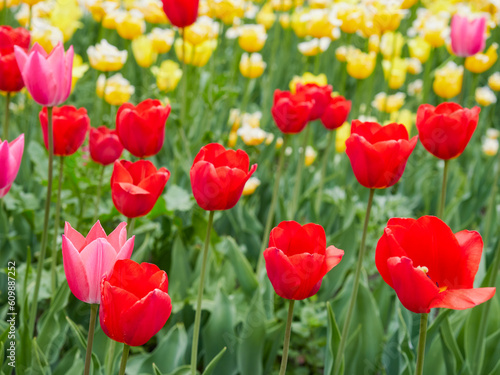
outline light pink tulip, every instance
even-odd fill
[[[20,166],[24,149],[24,134],[22,134],[11,142],[3,141],[0,140],[0,198],[4,197],[10,189],[18,173]]]
[[[67,281],[70,288],[75,297],[84,302],[92,304],[100,304],[101,292],[100,284],[103,277],[111,271],[116,261],[120,259],[129,259],[132,253],[134,244],[134,236],[127,240],[126,222],[122,222],[108,237],[98,220],[85,238],[79,232],[72,228],[70,224],[66,222],[64,235],[62,237],[62,249],[64,269]]]
[[[60,42],[48,55],[45,50],[36,42],[27,54],[21,47],[15,46],[15,56],[27,89],[35,101],[40,105],[50,107],[62,104],[67,99],[71,91],[73,59],[74,53],[72,45],[65,54],[63,45]]]
[[[484,17],[477,18],[470,20],[468,17],[455,14],[452,19],[451,24],[451,45],[453,53],[457,56],[462,57],[466,57],[474,55],[482,51],[485,47],[486,18]]]

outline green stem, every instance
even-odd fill
[[[129,238],[131,237],[134,229],[135,222],[135,218],[127,218],[127,234]]]
[[[116,341],[109,339],[109,345],[105,360],[105,374],[108,375],[112,375],[113,370],[115,361],[115,355]]]
[[[53,110],[52,106],[47,108],[48,114],[48,149],[49,153],[48,168],[48,182],[45,206],[44,222],[42,236],[40,255],[37,267],[37,272],[35,286],[31,308],[29,322],[29,331],[33,338],[34,336],[34,330],[36,317],[37,313],[38,297],[43,269],[43,265],[46,253],[48,236],[48,224],[50,216],[50,207],[52,191],[53,165],[53,156],[54,151],[53,144],[53,119],[52,114]]]
[[[186,61],[187,58],[186,53],[186,43],[185,32],[184,28],[181,29],[182,43],[182,51],[183,59],[182,68],[183,74],[182,81],[182,101],[181,112],[180,135],[185,149],[188,157],[188,161],[192,159],[190,147],[184,128],[187,124],[186,125],[187,109],[187,89],[188,71],[188,67]]]
[[[320,68],[320,57],[322,54],[323,53],[319,53],[315,56],[314,63],[314,73],[315,75],[319,74]]]
[[[489,244],[489,239],[491,230],[493,211],[496,206],[495,205],[496,197],[498,182],[500,178],[500,151],[497,154],[497,166],[496,164],[497,169],[494,178],[492,189],[490,195],[490,201],[487,207],[486,217],[486,221],[484,233],[484,244],[486,248]]]
[[[94,223],[98,220],[99,214],[99,208],[101,200],[101,196],[103,179],[105,170],[105,166],[103,165],[102,164],[98,185],[96,197],[94,217],[92,223]]]
[[[99,305],[97,304],[91,304],[91,310],[89,328],[87,341],[87,345],[85,363],[84,375],[89,375],[90,371],[92,352],[93,341],[94,339],[95,324]]]
[[[295,178],[295,182],[293,194],[292,201],[290,209],[290,220],[293,220],[298,209],[299,200],[300,196],[301,188],[301,182],[303,170],[305,162],[305,154],[309,136],[311,125],[308,125],[305,130],[303,137],[302,149],[299,153],[299,159]]]
[[[279,189],[280,180],[282,173],[283,167],[286,148],[288,143],[289,135],[285,134],[279,157],[278,166],[276,171],[273,190],[272,197],[270,205],[262,240],[256,272],[257,276],[260,275],[261,270],[264,264],[263,253],[267,246],[270,232],[274,217],[277,200]]]
[[[203,295],[204,286],[207,262],[209,245],[211,232],[213,224],[214,211],[210,211],[209,216],[203,254],[199,288],[198,289],[197,303],[195,317],[193,337],[192,345],[191,360],[191,374],[196,375],[197,363],[198,344],[199,338],[201,318],[202,299]]]
[[[246,108],[247,108],[250,95],[250,90],[249,90],[251,79],[249,78],[245,78],[245,83],[243,91],[243,95],[241,109],[241,114],[242,116],[244,112],[245,114]]]
[[[63,179],[64,161],[64,156],[60,156],[59,163],[58,189],[57,194],[56,210],[54,226],[54,234],[52,248],[51,274],[51,285],[52,295],[55,296],[56,289],[57,285],[56,275],[57,259],[58,254],[57,247],[57,242],[59,225],[60,221],[61,201],[61,195]]]
[[[279,375],[285,375],[287,366],[289,348],[291,332],[291,326],[293,319],[293,313],[295,300],[289,300],[289,306],[286,326],[284,342],[283,347],[283,352]]]
[[[363,230],[362,238],[358,258],[353,285],[353,289],[350,300],[345,322],[342,331],[341,339],[337,353],[335,357],[335,364],[333,374],[337,375],[339,372],[349,331],[349,327],[352,317],[356,301],[359,285],[365,249],[365,245],[370,215],[375,189],[371,189],[369,195]]]
[[[435,50],[434,48],[431,48],[427,62],[425,64],[423,79],[423,103],[428,103],[431,87],[431,79],[430,75],[434,58],[434,54]]]
[[[11,98],[11,93],[7,91],[5,101],[5,114],[3,128],[3,137],[2,137],[4,141],[9,139],[8,138],[9,123],[10,113],[9,106]]]
[[[332,145],[335,139],[335,131],[331,130],[333,131],[329,131],[327,145],[325,149],[321,168],[321,172],[319,185],[315,203],[315,210],[319,217],[320,211],[320,204],[321,204],[324,185],[327,166],[329,159],[329,154],[331,149],[335,149]]]
[[[126,344],[124,344],[121,362],[119,371],[119,375],[125,375],[126,366],[130,348],[131,347]]]
[[[427,331],[427,327],[428,315],[427,313],[422,313],[420,319],[420,330],[418,348],[415,375],[422,375],[423,371],[425,351],[425,347]]]
[[[444,163],[443,178],[441,192],[439,209],[438,214],[438,216],[441,220],[443,217],[445,206],[446,197],[447,181],[447,176],[448,172],[449,160],[445,160]]]

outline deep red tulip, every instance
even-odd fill
[[[352,168],[357,179],[360,184],[368,188],[384,189],[391,186],[398,182],[404,171],[408,158],[417,144],[417,135],[410,140],[409,139],[408,133],[404,125],[393,123],[385,126],[372,122],[362,122],[358,120],[353,120],[351,128],[351,135],[346,141],[346,152],[350,160]]]
[[[428,313],[431,308],[447,308],[460,310],[473,307],[490,299],[495,294],[495,288],[473,288],[474,279],[479,267],[483,246],[483,242],[478,232],[464,230],[454,234],[446,224],[435,216],[424,216],[417,220],[413,219],[394,218],[390,219],[377,245],[375,259],[377,268],[385,282],[395,290],[401,302],[407,309],[416,313]]]
[[[162,0],[163,5],[163,9],[165,13],[171,24],[179,28],[184,28],[191,25],[197,20],[198,14],[199,0]]]
[[[311,83],[303,85],[299,82],[296,87],[297,93],[303,93],[309,101],[313,102],[313,106],[310,113],[309,117],[309,121],[312,121],[320,119],[324,113],[326,108],[330,102],[331,96],[333,89],[331,85],[319,86],[317,84]]]
[[[148,99],[135,106],[129,103],[124,104],[118,109],[116,120],[116,130],[122,144],[130,153],[137,157],[142,158],[152,156],[158,153],[161,149],[164,143],[165,133],[165,125],[171,110],[170,104],[164,107],[159,100]]]
[[[338,128],[344,124],[348,117],[351,110],[351,101],[346,99],[342,96],[336,96],[334,97],[330,97],[330,99],[321,118],[321,121],[325,128],[329,130],[334,130]]]
[[[257,168],[257,164],[253,164],[249,171],[250,162],[247,153],[242,150],[226,150],[222,145],[215,143],[204,146],[196,156],[190,171],[191,185],[194,196],[199,206],[207,211],[226,210],[235,206],[242,194],[245,184]]]
[[[283,221],[270,232],[269,246],[264,252],[267,274],[276,293],[285,299],[302,300],[312,296],[318,292],[323,278],[328,272],[340,262],[344,254],[343,250],[338,249],[333,246],[326,247],[326,235],[322,226],[315,224],[307,224],[303,226],[294,221]]]
[[[166,273],[153,264],[147,263],[140,264],[128,259],[117,260],[110,274],[103,277],[101,284],[100,324],[103,331],[107,336],[116,341],[131,346],[142,346],[161,330],[170,316],[172,308],[171,300],[168,294],[168,278]]]
[[[80,147],[83,143],[90,125],[90,119],[85,108],[76,109],[74,106],[65,106],[59,107],[53,107],[53,123],[54,145],[54,155],[59,156],[66,156],[74,154]],[[45,146],[48,150],[48,120],[47,109],[45,106],[39,114],[39,118],[41,123]]]
[[[125,216],[131,218],[143,216],[149,213],[153,208],[164,189],[167,182],[170,176],[170,172],[165,168],[156,169],[154,165],[149,161],[145,160],[141,160],[134,163],[124,160],[119,161],[115,161],[111,181],[112,200],[117,210]]]
[[[471,138],[477,126],[480,110],[479,106],[471,109],[464,108],[457,104],[452,102],[447,102],[434,107],[429,104],[424,104],[420,106],[417,112],[416,126],[418,130],[420,139],[425,149],[438,158],[446,160],[458,157],[464,150]]]
[[[276,90],[274,94],[274,100],[272,110],[272,115],[279,129],[286,134],[293,134],[301,132],[307,124],[313,107],[313,102],[306,98],[303,92],[294,94],[288,91],[284,91]]]
[[[105,126],[100,126],[99,128],[90,128],[89,145],[90,154],[93,161],[103,165],[109,165],[119,159],[124,149],[115,130],[110,129]]]
[[[25,28],[17,28],[15,29],[9,26],[0,26],[0,91],[13,92],[20,91],[24,86],[22,75],[18,66],[14,51],[14,46],[16,45],[27,51],[30,43],[30,34]]]

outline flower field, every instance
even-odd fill
[[[500,151],[500,61],[500,2],[493,0],[252,0],[0,0],[0,374],[308,375],[421,374],[500,375],[500,277]]]

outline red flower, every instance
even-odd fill
[[[198,14],[199,0],[162,0],[163,5],[163,9],[171,24],[179,28],[184,28],[191,25],[197,20]]]
[[[53,125],[54,147],[54,155],[59,156],[68,156],[74,154],[80,147],[83,143],[90,125],[90,119],[85,108],[76,109],[74,106],[65,106],[59,107],[53,107]],[[48,112],[45,106],[39,114],[44,140],[45,146],[48,150]]]
[[[302,300],[312,296],[318,292],[323,278],[328,272],[340,262],[344,254],[343,250],[338,249],[333,246],[326,247],[326,239],[325,232],[322,226],[315,224],[307,224],[303,226],[294,221],[283,221],[270,232],[269,248],[264,251],[267,274],[276,293],[285,299]]]
[[[104,165],[108,165],[120,158],[124,148],[119,139],[116,130],[109,129],[105,126],[100,126],[99,128],[90,128],[89,145],[91,158],[97,163]]]
[[[360,184],[368,188],[374,188],[381,189],[389,187],[398,182],[404,171],[408,157],[409,157],[416,145],[418,137],[414,137],[410,140],[406,129],[404,125],[393,123],[385,126],[372,122],[361,122],[358,120],[353,120],[351,128],[351,135],[346,141],[346,152],[350,160],[352,168],[357,179]]]
[[[293,94],[288,91],[284,91],[276,90],[274,94],[274,100],[272,110],[272,115],[279,129],[286,134],[293,134],[301,132],[307,124],[313,107],[313,103],[305,97],[304,93],[299,93]]]
[[[342,126],[347,119],[351,110],[351,101],[346,99],[342,96],[334,96],[336,97],[331,97],[329,101],[321,118],[321,121],[325,128],[329,130],[334,130]]]
[[[118,109],[116,120],[116,130],[122,144],[130,153],[137,157],[142,158],[152,156],[158,153],[161,149],[163,145],[165,136],[165,124],[170,113],[171,109],[170,105],[163,107],[159,100],[147,99],[139,104],[137,107],[129,103],[124,104]]]
[[[13,92],[20,91],[24,86],[23,79],[15,57],[14,50],[15,45],[19,46],[27,51],[30,43],[30,34],[25,28],[18,28],[14,29],[9,26],[0,26],[0,91]]]
[[[115,161],[111,181],[112,199],[115,206],[120,213],[127,217],[132,218],[143,216],[149,213],[153,208],[164,189],[167,182],[170,176],[170,172],[165,168],[156,169],[154,165],[149,161],[141,160],[134,163],[124,160],[119,161]]]
[[[417,112],[416,126],[418,130],[420,139],[425,149],[438,158],[446,160],[458,157],[464,150],[471,138],[477,126],[480,110],[479,106],[471,109],[464,108],[455,103],[450,102],[448,103],[443,103],[435,107],[429,104],[424,104],[420,106]]]
[[[117,260],[110,274],[103,277],[101,284],[100,324],[103,331],[107,336],[116,341],[131,346],[140,346],[148,342],[165,324],[170,316],[172,308],[171,300],[168,294],[168,278],[166,273],[153,264],[147,263],[140,264],[128,259]]]
[[[474,279],[480,263],[483,246],[483,242],[478,232],[465,230],[454,234],[446,224],[435,216],[424,216],[417,220],[397,218],[390,219],[377,245],[375,259],[377,268],[385,282],[395,290],[401,302],[407,309],[416,313],[428,313],[431,308],[447,308],[460,310],[473,307],[490,299],[495,294],[495,288],[473,288]]]
[[[246,152],[242,150],[226,150],[222,145],[215,143],[204,146],[196,156],[190,171],[191,185],[194,196],[199,206],[207,211],[226,210],[234,207],[240,198],[245,184],[257,168],[257,164],[253,164],[249,172],[249,158]]]
[[[321,118],[331,98],[332,90],[333,90],[331,85],[319,86],[313,83],[309,83],[304,85],[299,82],[296,87],[297,93],[303,93],[309,101],[313,102],[313,106],[311,110],[309,117],[309,121],[317,120]]]

